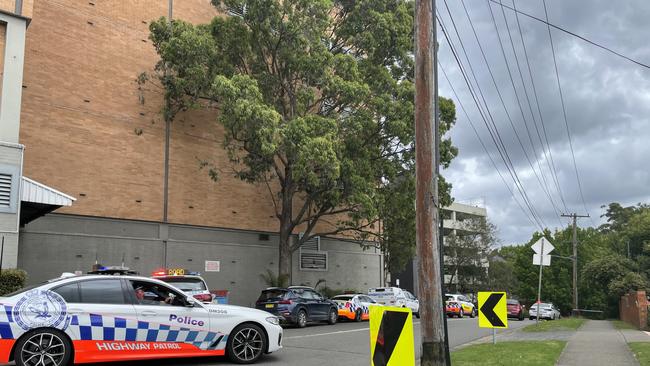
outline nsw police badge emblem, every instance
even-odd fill
[[[25,330],[28,330],[40,327],[52,327],[63,330],[67,327],[67,309],[65,301],[60,295],[54,292],[47,290],[34,289],[27,292],[16,304],[13,310],[13,318],[18,325]]]

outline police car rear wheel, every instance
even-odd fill
[[[42,365],[55,366],[66,366],[70,363],[72,352],[72,347],[70,342],[64,334],[57,330],[52,330],[47,329],[30,332],[24,335],[18,342],[15,349],[14,358],[16,362],[16,366],[38,366]]]
[[[227,348],[229,358],[234,362],[240,364],[248,364],[256,362],[260,358],[267,348],[267,342],[268,342],[264,333],[260,327],[254,324],[244,324],[235,328],[232,332],[233,336],[228,338]]]

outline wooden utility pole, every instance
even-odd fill
[[[573,229],[573,237],[572,241],[573,247],[573,253],[572,257],[573,263],[573,311],[577,311],[579,315],[578,287],[577,278],[577,264],[578,260],[577,247],[577,218],[584,218],[591,217],[588,215],[578,215],[575,213],[571,214],[562,214],[561,217],[570,217],[574,220],[572,221]]]
[[[438,186],[435,165],[435,155],[438,131],[434,127],[434,123],[437,100],[435,98],[435,69],[437,65],[435,48],[436,38],[436,31],[434,19],[435,9],[435,0],[416,0],[415,17],[415,100],[416,174],[416,238],[418,262],[418,278],[420,302],[422,348],[421,359],[421,366],[442,366],[446,364],[443,323],[444,311],[440,276],[441,256],[438,245],[438,211],[439,207]]]

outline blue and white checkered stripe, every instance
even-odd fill
[[[104,316],[97,314],[87,314],[82,315],[74,315],[67,330],[70,335],[81,340],[129,341],[164,342],[179,342],[192,344],[197,347],[204,350],[212,350],[225,349],[227,336],[219,332],[201,331],[194,329],[182,327],[175,327],[170,325],[139,321],[134,319]]]
[[[12,307],[7,305],[0,305],[0,339],[15,339],[20,334],[24,331],[14,322],[12,312]]]

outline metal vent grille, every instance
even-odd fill
[[[12,175],[8,174],[0,173],[0,207],[10,207],[11,202],[12,180]]]
[[[320,251],[320,238],[319,236],[315,236],[307,241],[301,246],[301,250]],[[300,233],[298,238],[302,238],[303,234],[304,233]]]
[[[326,271],[328,268],[328,253],[326,252],[315,251],[307,250],[305,251],[301,250],[300,255],[300,270],[307,270]]]

